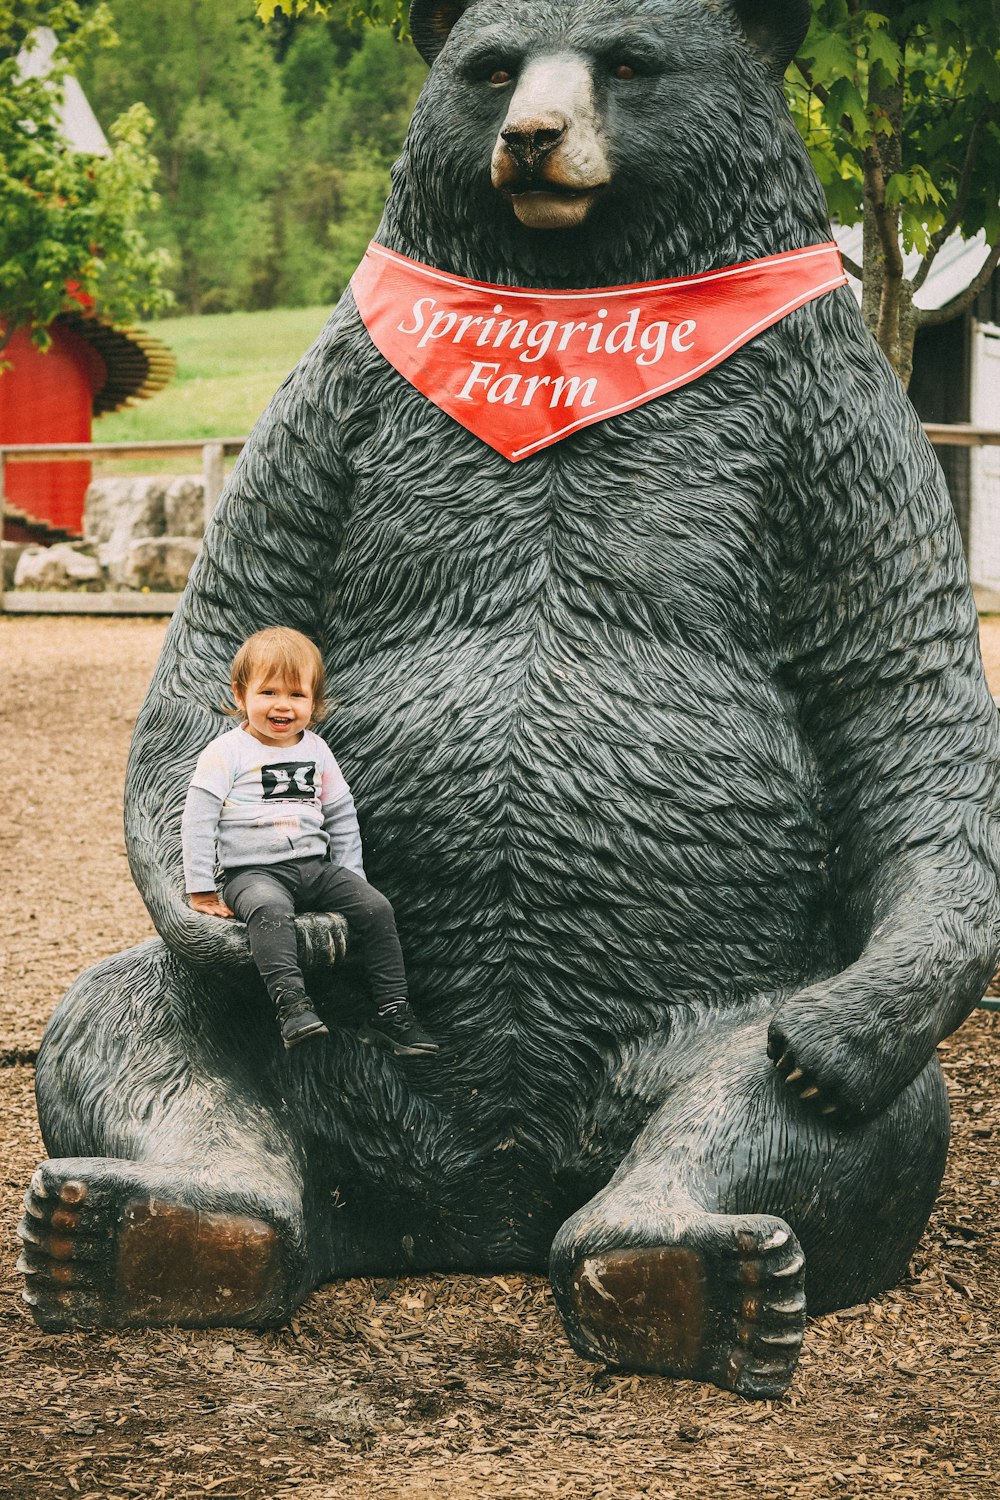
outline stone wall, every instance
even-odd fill
[[[4,588],[19,590],[59,590],[163,592],[181,592],[200,546],[205,516],[204,481],[200,475],[175,477],[151,476],[98,479],[89,486],[85,501],[83,541],[45,547],[3,543]]]

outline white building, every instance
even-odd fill
[[[1000,272],[969,312],[943,325],[922,331],[918,336],[909,394],[924,422],[961,423],[1000,431]],[[1000,591],[1000,446],[966,448],[941,446],[937,450],[946,474],[965,543],[972,581],[979,586]],[[989,250],[984,233],[967,242],[954,235],[942,248],[914,302],[921,308],[941,308],[966,288],[980,271]],[[862,232],[860,225],[845,229],[838,226],[834,234],[843,252],[860,263]],[[921,259],[915,252],[906,258],[906,273],[912,275]],[[852,278],[851,284],[860,301],[861,285]]]

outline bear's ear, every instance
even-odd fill
[[[432,64],[442,49],[452,29],[472,0],[411,0],[409,12],[409,25],[414,45],[427,63]]]
[[[810,0],[732,0],[733,9],[750,43],[766,62],[774,74],[781,78],[800,47],[810,24],[812,9]]]

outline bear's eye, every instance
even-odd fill
[[[612,72],[612,76],[619,80],[626,81],[634,79],[637,75],[635,67],[630,64],[625,62],[621,62],[613,67]]]
[[[489,83],[497,88],[508,84],[511,80],[511,75],[506,69],[498,68],[493,70],[489,76]]]

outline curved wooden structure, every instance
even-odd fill
[[[85,306],[74,306],[49,325],[50,348],[44,353],[32,341],[27,329],[16,330],[2,356],[11,367],[0,373],[0,443],[90,442],[93,418],[150,397],[168,384],[176,369],[173,355],[160,341],[138,329],[119,326]],[[91,475],[90,463],[44,461],[8,467],[5,476],[5,539],[48,541],[81,534],[84,498]]]

